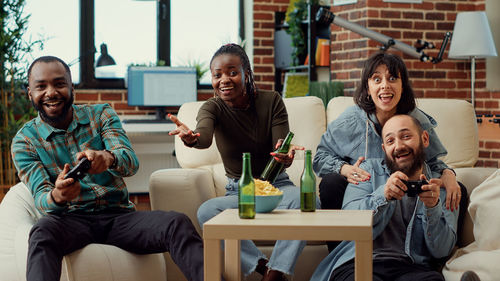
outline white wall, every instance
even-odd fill
[[[246,44],[245,46],[245,50],[248,56],[253,70],[253,15],[253,0],[244,0],[244,12],[245,36],[245,40]]]

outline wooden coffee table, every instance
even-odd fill
[[[314,240],[318,241],[335,240],[355,240],[355,281],[372,280],[372,249],[373,245],[372,234],[372,210],[318,210],[314,212],[302,212],[298,210],[275,210],[270,213],[256,215],[255,219],[239,219],[237,209],[228,209],[206,222],[203,227],[204,251],[204,273],[206,281],[221,281],[222,257],[221,240],[225,240],[225,258],[224,275],[227,281],[241,280],[240,245],[240,240]]]

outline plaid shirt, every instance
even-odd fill
[[[96,212],[111,208],[116,209],[120,208],[134,210],[135,206],[130,202],[127,189],[122,177],[134,175],[138,169],[139,165],[138,160],[124,131],[117,115],[107,103],[97,105],[73,105],[73,119],[66,131],[55,128],[42,121],[40,116],[28,122],[21,128],[13,139],[12,146],[12,156],[20,178],[28,187],[31,191],[35,201],[35,205],[42,213],[83,212]],[[116,167],[99,174],[89,174],[80,180],[81,188],[81,194],[65,206],[60,206],[54,203],[49,203],[49,193],[55,186],[55,180],[62,171],[65,163],[69,163],[72,168],[79,162],[76,158],[77,153],[86,150],[106,150],[112,151],[116,159]]]

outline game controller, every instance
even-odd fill
[[[427,184],[429,183],[425,180],[411,181],[406,181],[402,180],[402,182],[406,185],[407,189],[406,194],[407,192],[408,197],[415,197],[419,194],[425,191],[423,189],[422,191],[422,186]]]
[[[85,157],[80,160],[78,164],[74,167],[65,175],[64,179],[72,178],[76,180],[82,179],[87,173],[91,166],[91,162],[86,158]]]

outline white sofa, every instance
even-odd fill
[[[162,254],[140,255],[132,254],[114,246],[99,244],[91,244],[64,257],[62,268],[61,280],[68,281],[132,281],[141,280],[166,281],[166,267]],[[26,269],[29,231],[33,225],[41,216],[35,207],[33,198],[25,184],[20,183],[10,188],[0,204],[0,280],[11,281],[19,281],[26,280]]]
[[[220,156],[214,143],[209,149],[199,150],[187,147],[176,137],[175,144],[176,156],[179,163],[182,168],[158,170],[151,175],[150,182],[150,196],[152,209],[159,210],[174,210],[187,214],[198,228],[196,213],[201,203],[211,198],[224,195],[226,179]],[[436,131],[448,151],[448,155],[442,159],[456,171],[458,179],[467,186],[469,192],[497,169],[472,168],[478,159],[478,139],[475,113],[470,103],[462,100],[440,99],[421,99],[416,102],[420,108],[435,118],[439,124]],[[333,120],[349,106],[353,105],[352,97],[336,97],[330,101],[326,111],[321,100],[315,97],[284,98],[289,116],[290,130],[296,134],[292,143],[304,146],[314,153],[322,135],[326,129],[327,124]],[[327,247],[323,244],[311,243],[305,249],[298,261],[293,281],[308,280],[320,260],[327,255]],[[179,110],[178,117],[191,128],[195,128],[195,118],[199,108],[203,102],[185,103]],[[287,171],[293,181],[297,185],[304,166],[303,153],[297,153],[294,163]],[[176,266],[170,259],[165,253],[168,281],[185,280]],[[459,246],[463,246],[473,241],[472,226],[470,219],[466,219],[463,233],[460,233]],[[272,246],[265,245],[261,246],[265,253],[270,253]],[[256,274],[248,280],[259,280]]]

